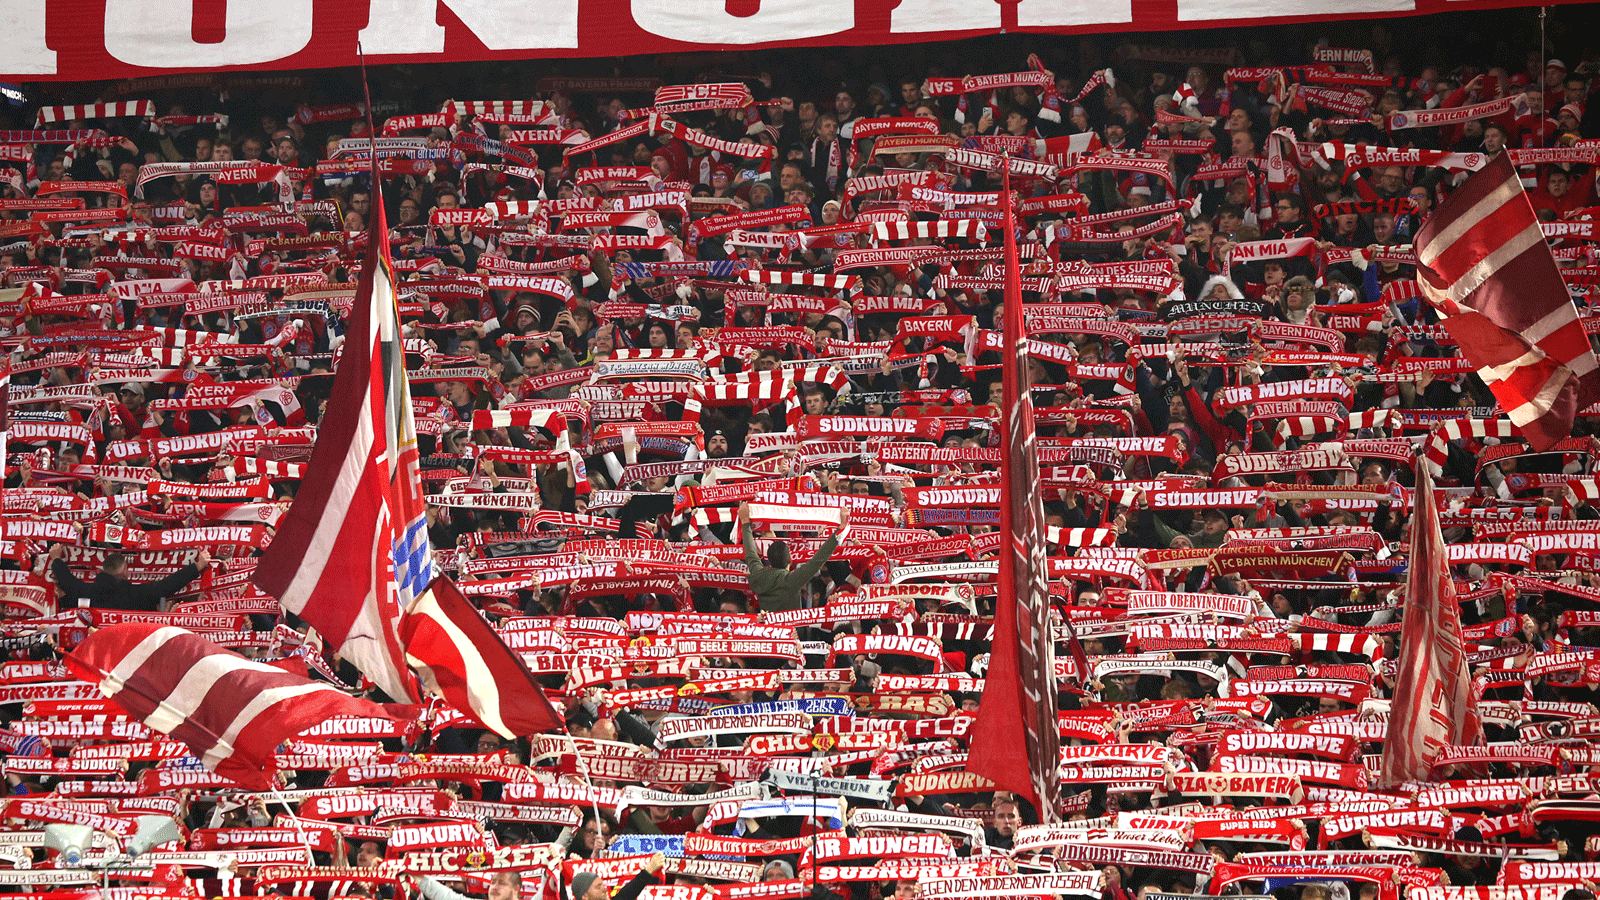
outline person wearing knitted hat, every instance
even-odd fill
[[[645,862],[643,869],[613,894],[608,894],[604,884],[595,872],[581,871],[573,876],[569,886],[571,900],[636,900],[646,886],[659,883],[658,875],[665,866],[666,857],[658,851]]]

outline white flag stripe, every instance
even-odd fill
[[[303,685],[288,686],[270,689],[257,694],[237,715],[220,736],[219,741],[201,757],[202,764],[213,769],[225,758],[233,754],[235,744],[243,730],[251,724],[268,708],[282,701],[322,691],[335,689],[324,685],[312,683]]]
[[[497,681],[473,646],[472,642],[438,606],[431,592],[426,592],[417,602],[411,613],[424,615],[437,627],[444,631],[461,656],[466,669],[467,682],[473,702],[472,710],[489,729],[501,735],[510,733],[499,714],[500,708]],[[407,653],[408,661],[421,666],[421,661]]]
[[[1446,293],[1451,300],[1458,304],[1506,265],[1527,250],[1545,241],[1542,234],[1535,228],[1521,231],[1505,243],[1497,247],[1449,286]]]
[[[1452,248],[1455,243],[1485,220],[1492,217],[1504,205],[1522,194],[1522,186],[1514,180],[1508,180],[1498,186],[1481,200],[1452,221],[1424,246],[1417,248],[1418,261],[1429,268],[1434,268],[1433,263]]]
[[[183,632],[180,628],[170,626],[157,630],[148,636],[127,653],[101,682],[101,690],[109,696],[122,689],[128,678],[132,677],[164,643],[172,637]]]

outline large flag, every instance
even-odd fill
[[[387,717],[382,707],[265,663],[253,661],[181,628],[140,623],[111,625],[96,630],[66,658],[66,666],[76,677],[94,684],[116,705],[155,731],[183,742],[207,769],[245,785],[266,790],[273,785],[268,771],[277,746],[334,716]]]
[[[1402,629],[1399,652],[1399,668],[1389,718],[1389,732],[1382,757],[1379,780],[1382,787],[1392,787],[1407,781],[1428,781],[1431,765],[1443,747],[1476,744],[1481,734],[1470,686],[1456,591],[1448,568],[1448,557],[1433,496],[1432,477],[1419,462]]]
[[[1444,318],[1443,324],[1535,450],[1541,450],[1570,435],[1575,413],[1600,399],[1600,377],[1597,360],[1517,172],[1503,152],[1470,177],[1431,217],[1417,235],[1418,277],[1424,294]]]
[[[374,179],[369,242],[331,394],[303,484],[252,578],[261,589],[279,598],[283,607],[311,624],[331,645],[395,701],[415,699],[415,679],[406,671],[397,631],[402,610],[427,587],[433,575],[420,482],[420,471],[402,343],[380,184]]]
[[[424,684],[457,710],[470,714],[491,730],[509,739],[563,728],[563,719],[553,708],[534,676],[447,576],[440,576],[409,608],[400,627],[408,662],[416,668]]]
[[[1005,253],[1005,288],[1002,333],[1007,357],[1003,363],[1002,405],[1005,425],[1005,453],[1002,460],[1000,565],[991,657],[970,746],[967,769],[1032,802],[1044,823],[1059,817],[1059,739],[1046,561],[1046,541],[1036,448],[1026,334],[1023,324],[1015,219],[1007,171],[1001,189]]]

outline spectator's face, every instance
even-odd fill
[[[1006,124],[1006,129],[1009,135],[1018,136],[1025,134],[1028,129],[1028,119],[1019,112],[1013,111],[1007,115]]]
[[[855,102],[851,94],[845,91],[841,91],[836,94],[834,104],[835,112],[842,118],[847,118],[854,112],[855,106]]]
[[[919,889],[916,881],[908,879],[901,879],[896,882],[893,897],[897,900],[909,900],[919,895]]]
[[[611,835],[609,827],[596,820],[590,820],[583,825],[580,833],[586,847],[592,851],[603,849],[609,845]]]
[[[363,843],[359,846],[356,856],[356,866],[361,867],[368,867],[377,865],[382,859],[382,854],[377,843],[369,841]]]
[[[666,158],[659,156],[653,156],[650,161],[650,165],[652,172],[656,177],[664,180],[669,177],[671,170],[670,164]]]
[[[819,393],[807,394],[803,401],[806,414],[811,415],[823,415],[826,411],[827,401],[825,396]]]
[[[253,138],[245,138],[244,143],[240,148],[244,153],[244,159],[261,159],[261,142]]]
[[[817,126],[817,133],[820,140],[825,143],[833,140],[838,135],[839,127],[837,120],[830,117],[824,117],[818,119]]]
[[[364,217],[367,215],[370,209],[370,195],[363,192],[352,193],[350,200],[350,205],[352,210],[359,213]]]
[[[1432,197],[1427,189],[1419,186],[1411,188],[1408,194],[1418,212],[1425,211],[1431,208]]]
[[[1404,185],[1402,170],[1396,166],[1384,169],[1378,180],[1381,187],[1390,192],[1399,192]]]
[[[1563,104],[1568,103],[1576,103],[1581,104],[1587,99],[1587,86],[1585,81],[1581,78],[1567,80],[1564,86]]]
[[[455,209],[459,207],[459,201],[455,194],[449,193],[438,195],[436,206],[441,209]]]
[[[400,203],[399,208],[399,224],[404,225],[412,225],[416,224],[419,214],[419,207],[417,202],[408,198]]]
[[[715,434],[707,440],[707,454],[712,457],[720,458],[724,458],[728,456],[730,450],[728,441],[725,435]]]
[[[1342,702],[1334,698],[1324,697],[1318,699],[1318,714],[1336,713],[1342,711]]]
[[[1247,113],[1241,108],[1235,108],[1230,113],[1226,122],[1225,129],[1230,132],[1235,132],[1248,129],[1250,124]]]
[[[279,160],[292,160],[296,158],[297,153],[294,142],[290,138],[285,138],[276,143],[276,158]]]
[[[1292,224],[1298,222],[1300,217],[1299,210],[1289,200],[1279,200],[1275,205],[1275,209],[1279,222],[1285,224]]]
[[[1238,213],[1231,211],[1220,214],[1219,221],[1219,227],[1224,233],[1233,234],[1237,232],[1243,225],[1243,219]]]
[[[213,147],[212,142],[208,139],[203,138],[197,141],[196,146],[195,157],[197,161],[207,161],[211,159]]]
[[[1553,170],[1548,177],[1547,191],[1551,196],[1558,199],[1564,196],[1570,188],[1570,182],[1568,177],[1565,173],[1558,170]]]
[[[215,161],[232,161],[234,158],[232,145],[226,142],[222,142],[215,145],[212,152],[212,159]]]
[[[488,900],[516,900],[520,895],[520,877],[515,872],[503,871],[495,873],[487,895]]]
[[[921,96],[920,83],[913,81],[901,83],[901,95],[903,104],[909,107],[914,107],[921,102]]]
[[[126,186],[132,186],[137,180],[138,170],[138,166],[131,162],[124,162],[119,166],[118,173],[118,181]]]
[[[1394,232],[1394,221],[1392,216],[1380,215],[1374,217],[1373,224],[1374,239],[1379,243],[1387,243],[1392,239]]]
[[[780,171],[779,181],[779,185],[782,191],[786,194],[804,181],[799,167],[790,166],[786,166]]]
[[[1503,131],[1497,128],[1485,128],[1483,135],[1483,143],[1486,151],[1490,153],[1496,153],[1505,148],[1505,136]]]
[[[1255,141],[1248,131],[1238,131],[1233,134],[1231,139],[1232,155],[1236,157],[1254,157],[1256,150]]]
[[[1016,831],[1022,824],[1022,820],[1016,805],[1012,803],[1001,802],[994,807],[994,820],[996,831],[1003,836],[1009,836],[1014,835]]]
[[[795,205],[804,206],[809,205],[809,197],[803,188],[796,188],[787,192],[785,199],[789,205]]]
[[[800,121],[804,125],[809,125],[816,120],[818,112],[816,104],[811,101],[804,101],[797,105],[797,115]]]

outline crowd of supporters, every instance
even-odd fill
[[[1509,153],[1582,313],[1599,275],[1600,112],[1587,110],[1600,58],[1531,52],[1423,60],[1324,43],[1235,49],[1103,41],[1104,48],[897,68],[892,48],[871,66],[703,74],[699,90],[645,78],[545,79],[440,89],[385,76],[375,85],[374,136],[359,104],[328,102],[312,76],[220,76],[188,86],[119,84],[0,134],[13,177],[0,187],[0,336],[8,352],[0,706],[12,829],[82,820],[105,832],[141,813],[177,817],[186,837],[146,854],[166,875],[144,893],[373,895],[451,887],[495,899],[556,896],[704,898],[901,898],[984,892],[965,880],[1084,869],[1104,877],[1066,891],[1124,900],[1160,894],[1270,893],[1281,900],[1490,898],[1451,887],[1509,885],[1505,900],[1549,900],[1596,880],[1594,745],[1600,552],[1593,416],[1548,452],[1531,453],[1422,295],[1412,240],[1472,172]],[[382,700],[347,662],[249,583],[253,560],[294,498],[324,419],[362,253],[385,238],[391,250],[434,563],[484,610],[564,709],[568,733],[507,741],[441,705],[390,707],[396,721],[336,723],[283,745],[276,793],[233,785],[69,679],[55,661],[93,627],[138,620],[181,624],[240,652]],[[999,520],[1002,154],[1016,198],[1057,654],[1065,825],[960,776],[989,658]],[[1374,786],[1397,670],[1414,486],[1422,468],[1434,473],[1486,748],[1443,747],[1432,785]]]

